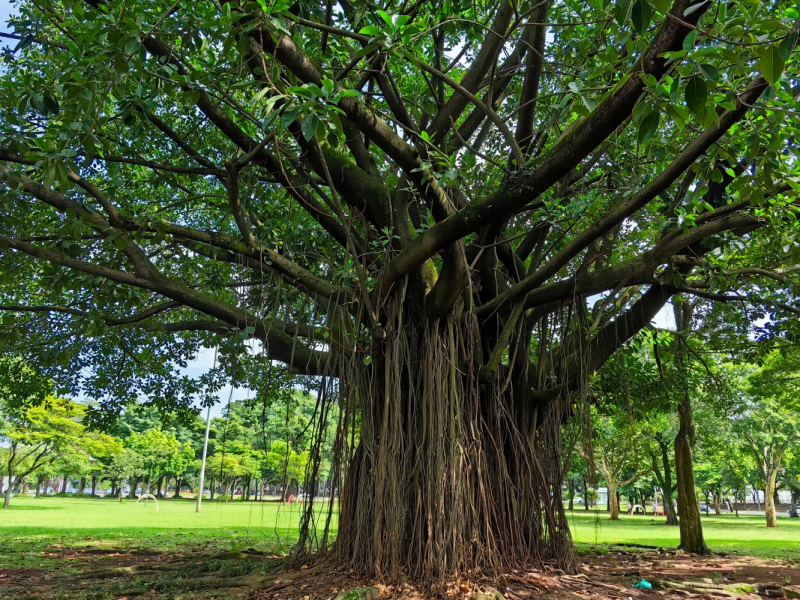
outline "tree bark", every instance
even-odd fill
[[[691,324],[691,308],[686,301],[675,304],[675,317],[680,335],[676,337],[675,359],[680,375],[681,392],[678,406],[679,430],[674,442],[676,478],[680,516],[679,524],[680,530],[680,549],[690,553],[708,554],[709,550],[705,544],[698,502],[694,483],[693,460],[694,428],[691,401],[689,393],[686,359],[688,352],[684,336],[689,332]]]
[[[478,568],[491,571],[504,565],[536,562],[537,556],[550,555],[565,570],[575,570],[576,563],[560,488],[563,482],[559,449],[562,408],[542,401],[536,412],[519,395],[518,387],[504,386],[506,376],[487,376],[481,385],[475,372],[471,379],[458,364],[474,356],[472,321],[459,322],[452,315],[430,322],[410,320],[410,310],[400,312],[390,305],[381,352],[374,352],[371,364],[338,379],[339,395],[360,400],[360,440],[348,465],[340,502],[339,530],[333,555],[356,570],[394,579],[402,571],[411,578],[442,579],[455,573]],[[299,540],[311,540],[312,503],[306,504]],[[316,490],[317,481],[305,481],[306,490]]]
[[[765,499],[764,506],[766,521],[766,526],[769,528],[776,528],[778,527],[774,496],[776,489],[776,485],[777,469],[770,469],[766,475],[765,482]]]
[[[607,488],[608,504],[607,508],[610,515],[610,520],[619,520],[619,506],[617,494],[617,482],[612,478],[607,481]]]
[[[3,509],[8,508],[10,504],[10,501],[12,493],[14,480],[13,479],[13,473],[11,469],[9,469],[8,480],[8,485],[5,491]]]
[[[585,511],[589,511],[589,488],[586,479],[583,480],[584,503],[584,507]]]
[[[662,467],[660,469],[656,455],[648,448],[652,461],[652,465],[653,471],[664,495],[664,508],[666,519],[666,525],[671,526],[678,526],[679,523],[673,502],[673,496],[675,491],[675,487],[672,480],[672,475],[669,454],[669,444],[659,434],[655,439],[660,449]]]
[[[574,511],[574,480],[570,479],[568,482],[568,511]]]
[[[181,498],[180,492],[181,484],[182,482],[180,477],[176,477],[174,494],[173,495],[173,499],[176,499]]]

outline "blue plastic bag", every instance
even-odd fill
[[[631,587],[642,589],[652,589],[652,584],[644,579],[643,578],[640,582],[633,584],[633,586]]]

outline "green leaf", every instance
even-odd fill
[[[411,15],[395,15],[393,18],[393,23],[395,28],[398,29],[402,27],[411,19]]]
[[[340,118],[335,112],[328,113],[328,117],[333,124],[336,130],[339,135],[343,135],[343,129]]]
[[[688,16],[692,14],[699,9],[708,3],[708,0],[704,0],[690,6],[684,10],[684,17]]]
[[[379,27],[373,25],[365,26],[358,32],[363,35],[374,36],[380,35],[381,31]]]
[[[269,92],[271,88],[267,87],[264,87],[259,91],[251,97],[250,104],[253,104],[262,98]]]
[[[707,79],[717,83],[720,81],[720,74],[718,70],[713,66],[709,64],[704,64],[699,67],[701,72],[705,75]]]
[[[669,89],[670,100],[676,104],[678,101],[678,96],[681,79],[680,74],[676,74]]]
[[[45,95],[43,99],[45,107],[50,114],[56,115],[60,112],[60,107],[58,102],[56,98],[50,95]]]
[[[280,124],[283,129],[286,129],[290,124],[294,122],[301,110],[301,106],[297,106],[289,110],[286,110],[281,116]]]
[[[378,10],[377,12],[379,15],[386,23],[389,27],[394,28],[394,24],[390,15],[389,14],[382,10]]]
[[[653,4],[658,11],[662,13],[666,13],[670,10],[672,3],[670,0],[653,0],[652,4]]]
[[[287,91],[307,99],[311,99],[314,98],[314,94],[312,92],[308,87],[304,86],[292,86],[287,89]]]
[[[694,43],[697,36],[697,29],[693,29],[684,39],[682,47],[684,51],[689,52],[694,47]]]
[[[688,114],[682,106],[675,104],[667,105],[667,110],[675,122],[676,126],[682,131],[689,116]]]
[[[131,55],[137,52],[140,44],[138,39],[135,37],[130,37],[125,43],[123,47],[123,52],[127,55]]]
[[[366,355],[363,359],[363,363],[364,365],[368,365],[372,362],[372,358],[370,355]]]
[[[785,66],[785,62],[780,55],[780,48],[776,45],[771,45],[759,53],[759,67],[764,78],[769,84],[773,84],[779,80]]]
[[[318,123],[319,122],[318,117],[313,113],[309,113],[303,120],[301,126],[301,130],[306,140],[310,140],[314,135],[317,129]]]
[[[707,100],[708,92],[706,84],[702,77],[695,75],[687,81],[685,92],[685,96],[686,104],[690,111],[698,115],[704,113],[705,105]]]
[[[636,0],[636,1],[632,8],[631,17],[634,28],[641,35],[645,35],[650,24],[652,12],[649,2],[646,0]]]
[[[630,12],[632,0],[615,0],[614,13],[615,19],[620,27],[627,21]]]
[[[660,120],[660,114],[658,110],[654,110],[645,116],[640,123],[638,131],[638,140],[641,145],[646,144],[653,136],[656,132],[658,128]]]
[[[784,61],[788,60],[792,52],[797,44],[798,38],[798,32],[794,31],[788,35],[780,42],[779,47],[779,54],[780,58]]]

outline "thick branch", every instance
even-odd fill
[[[585,118],[572,127],[532,169],[526,169],[509,176],[502,189],[437,224],[411,243],[387,265],[385,287],[454,241],[478,229],[485,224],[502,218],[532,201],[562,178],[608,137],[631,113],[645,86],[641,75],[649,74],[659,79],[665,74],[668,68],[662,53],[680,49],[682,42],[709,4],[705,3],[685,18],[687,24],[668,19],[661,25],[647,51],[636,61],[635,65],[610,94]],[[690,2],[677,0],[670,11],[673,15],[682,17]]]

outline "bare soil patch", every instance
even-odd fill
[[[683,554],[634,550],[621,550],[582,556],[579,573],[569,575],[547,565],[541,570],[514,570],[492,580],[459,581],[434,589],[402,580],[391,585],[360,577],[349,570],[330,566],[323,561],[305,564],[288,564],[280,557],[250,551],[219,554],[139,552],[112,548],[74,548],[54,544],[41,553],[43,561],[59,560],[59,568],[0,570],[0,599],[15,598],[50,600],[118,600],[135,598],[168,600],[223,599],[258,600],[401,600],[421,600],[438,596],[452,599],[507,600],[541,599],[546,600],[613,599],[625,600],[700,599],[704,600],[800,597],[800,564],[733,555],[691,556]],[[654,585],[650,590],[632,588],[642,578]]]

